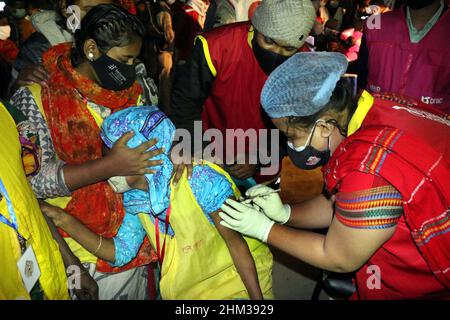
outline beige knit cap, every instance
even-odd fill
[[[290,46],[299,48],[303,45],[311,30],[316,17],[315,11],[311,0],[263,0],[261,4],[256,10],[252,18],[252,23],[256,30],[273,39],[286,42]]]

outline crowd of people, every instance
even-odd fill
[[[0,15],[0,264],[5,276],[0,281],[0,299],[90,299],[113,300],[176,299],[191,300],[274,299],[271,248],[276,248],[316,268],[331,272],[351,274],[352,291],[348,299],[450,299],[450,88],[450,16],[447,0],[99,0],[6,0]],[[325,184],[322,194],[299,204],[282,203],[279,193],[282,160],[286,157],[299,169],[310,170],[321,167]]]

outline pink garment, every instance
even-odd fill
[[[346,59],[350,62],[355,61],[357,60],[362,38],[363,33],[359,31],[355,31],[355,30],[356,29],[352,28],[346,30],[341,33],[341,39],[345,41],[352,37],[354,45],[344,51],[343,54],[348,58]]]
[[[419,43],[411,43],[404,8],[399,9],[380,15],[380,28],[364,26],[369,54],[369,67],[367,89],[375,93],[384,92],[390,92],[414,98],[450,114],[450,43],[447,38],[450,26],[450,10],[445,10],[437,22],[424,38]]]

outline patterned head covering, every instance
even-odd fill
[[[283,41],[288,45],[297,48],[302,47],[312,28],[316,17],[315,10],[310,0],[264,0],[256,10],[252,18],[252,24],[259,32],[266,36],[276,40]]]
[[[148,204],[144,204],[147,210],[139,212],[147,212],[164,219],[165,212],[170,203],[170,183],[173,167],[169,154],[175,133],[175,127],[163,112],[154,106],[138,106],[128,108],[117,112],[106,118],[103,122],[100,135],[105,144],[110,148],[119,139],[126,133],[130,131],[134,131],[134,135],[128,142],[128,147],[134,148],[152,139],[157,138],[158,142],[149,150],[164,148],[166,152],[151,159],[156,160],[163,160],[162,164],[151,168],[157,173],[145,175],[149,188],[148,192],[149,198],[149,209]],[[124,199],[124,206],[127,206],[126,200],[127,196]]]

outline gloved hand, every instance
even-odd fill
[[[260,184],[253,187],[247,190],[246,196],[252,198],[252,202],[261,208],[266,216],[275,221],[282,224],[286,223],[289,219],[291,214],[291,207],[287,204],[283,204],[279,195],[279,194],[269,187]],[[266,194],[270,192],[273,193]]]
[[[228,228],[248,236],[258,239],[263,242],[267,242],[268,235],[274,223],[275,222],[271,220],[250,205],[243,204],[231,199],[227,199],[225,204],[223,204],[221,208],[223,212],[218,213],[222,220],[220,224]]]

